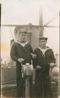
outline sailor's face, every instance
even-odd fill
[[[47,47],[46,46],[47,41],[45,40],[40,40],[39,42],[39,46],[43,48]]]
[[[22,32],[19,32],[18,37],[19,42],[26,42],[26,37],[27,37],[26,33]]]

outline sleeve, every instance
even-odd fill
[[[52,48],[49,52],[49,58],[48,56],[49,63],[56,63],[56,58],[55,60],[54,51],[53,53]]]
[[[29,47],[31,58],[32,59],[33,59],[31,54],[33,53],[33,50],[31,45],[29,43]]]
[[[37,50],[34,50],[34,54],[36,55],[36,58],[33,58],[33,65],[35,69],[36,67],[38,62],[37,57]]]
[[[33,50],[31,45],[30,44],[30,50],[32,54],[33,52]]]
[[[16,51],[16,46],[13,44],[11,48],[10,55],[12,59],[12,60],[17,61],[18,59]]]

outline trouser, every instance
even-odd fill
[[[52,98],[52,94],[51,83],[49,75],[47,73],[46,75],[42,73],[38,72],[35,74],[37,74],[36,77],[35,86],[35,90],[36,98]]]
[[[24,97],[24,93],[25,85],[25,80],[26,79],[22,78],[21,74],[20,77],[18,74],[17,79],[17,96],[20,97]]]

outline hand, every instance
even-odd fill
[[[36,54],[31,53],[32,57],[35,58],[36,58]]]
[[[50,67],[54,67],[55,65],[55,63],[50,63]]]
[[[24,60],[23,58],[19,58],[18,60],[21,64]]]
[[[37,69],[41,69],[41,66],[39,65],[36,66]]]

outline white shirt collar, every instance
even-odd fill
[[[38,47],[42,52],[44,56],[45,52],[50,48],[46,47],[45,49],[43,49],[40,47]]]
[[[28,41],[24,43],[18,42],[20,41],[14,41],[16,42],[23,46],[24,47],[27,43],[28,45]]]

